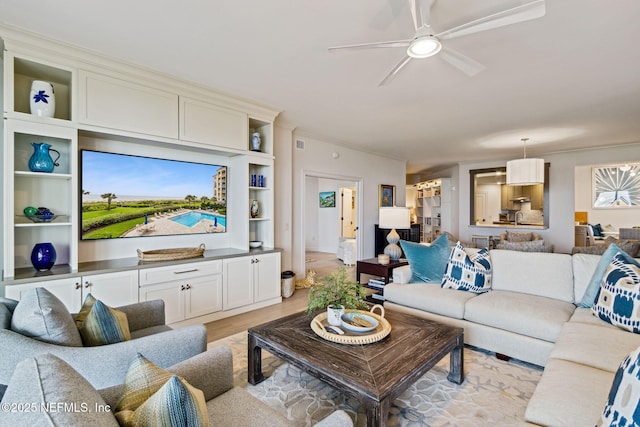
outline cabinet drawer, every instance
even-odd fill
[[[140,270],[140,286],[142,286],[177,280],[222,273],[222,260],[182,264],[170,266],[145,269]]]

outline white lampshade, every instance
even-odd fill
[[[384,229],[406,229],[410,228],[410,210],[405,207],[382,207],[379,211],[379,228]]]
[[[527,185],[544,184],[544,160],[536,158],[524,158],[522,159],[508,161],[506,165],[506,179],[507,185]]]

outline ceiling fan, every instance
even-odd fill
[[[430,8],[434,0],[409,0],[415,31],[412,39],[329,47],[330,51],[345,49],[390,48],[402,47],[407,51],[401,60],[385,77],[378,86],[385,85],[395,77],[407,63],[413,59],[427,58],[439,54],[443,59],[469,76],[473,76],[482,71],[485,67],[469,57],[449,48],[443,46],[442,41],[483,31],[538,18],[545,16],[545,0],[537,0],[481,18],[436,34],[433,33],[430,21]]]

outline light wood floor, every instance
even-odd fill
[[[296,289],[293,295],[288,298],[284,298],[282,303],[205,324],[207,328],[208,343],[246,330],[251,327],[295,313],[304,311],[307,303],[308,289]],[[316,271],[316,280],[332,272],[345,265],[337,258],[335,253],[311,252],[307,251],[306,256],[306,269]],[[350,280],[355,280],[355,266],[345,266],[349,275]],[[296,276],[295,280],[300,280],[304,278]]]

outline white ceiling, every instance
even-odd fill
[[[640,142],[640,0],[546,0],[546,15],[538,19],[445,41],[445,45],[487,66],[484,72],[470,78],[438,57],[412,61],[388,86],[376,86],[404,55],[402,48],[328,52],[329,46],[412,38],[414,31],[407,0],[199,0],[117,0],[98,2],[82,0],[0,0],[0,22],[232,93],[282,110],[281,119],[305,135],[406,160],[408,173],[455,162],[517,157],[522,155],[521,137],[529,137],[528,155],[541,155],[562,150]],[[432,25],[436,32],[527,2],[523,0],[436,0],[432,10]]]

